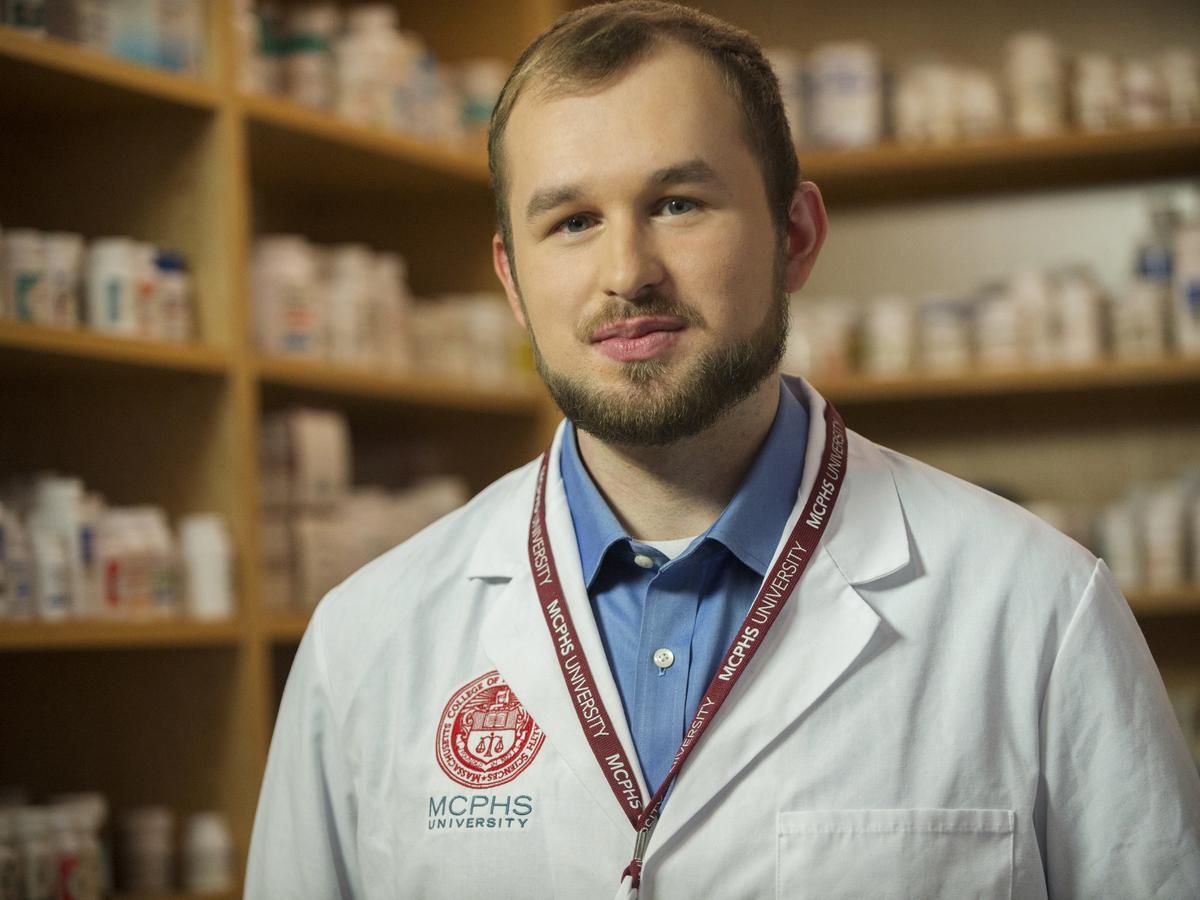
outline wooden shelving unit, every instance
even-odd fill
[[[235,88],[233,0],[206,3],[211,41],[203,78],[184,77],[114,60],[56,41],[0,28],[0,215],[3,225],[79,231],[90,237],[123,233],[176,246],[193,261],[200,301],[198,342],[184,347],[0,322],[0,409],[11,414],[0,439],[0,478],[46,466],[78,474],[117,503],[155,502],[174,517],[200,509],[223,513],[239,550],[237,619],[228,623],[0,623],[0,683],[39,687],[0,695],[5,742],[0,782],[26,784],[39,795],[75,785],[77,757],[39,747],[91,747],[99,729],[117,741],[88,766],[89,785],[107,792],[115,805],[156,800],[184,812],[212,807],[226,811],[244,860],[276,705],[291,653],[308,622],[308,612],[279,612],[261,603],[257,442],[262,415],[298,401],[342,408],[368,439],[401,442],[419,435],[442,443],[446,460],[479,482],[536,455],[555,417],[539,385],[490,385],[376,373],[257,354],[245,271],[256,234],[290,230],[323,242],[362,241],[406,254],[418,292],[495,289],[486,247],[491,228],[486,159],[479,144],[449,148],[345,123],[276,98],[246,95]],[[947,195],[1200,175],[1200,127],[915,150],[891,146],[844,154],[801,151],[802,166],[833,202],[860,205]],[[1200,360],[1169,360],[1143,365],[1106,365],[1068,371],[974,373],[960,377],[831,380],[822,386],[839,405],[896,409],[905,420],[928,400],[958,399],[974,406],[1062,396],[1077,406],[1121,392],[1152,397],[1162,388],[1200,411]],[[518,0],[502,17],[484,0],[469,0],[469,15],[452,16],[433,5],[400,0],[402,21],[425,34],[444,59],[487,53],[510,59],[574,0]],[[1131,597],[1136,612],[1194,629],[1200,615],[1200,589]],[[488,427],[487,464],[478,466],[480,421]],[[72,711],[47,722],[47,703]]]

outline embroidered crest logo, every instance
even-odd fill
[[[487,789],[510,782],[532,763],[544,741],[544,734],[496,670],[475,679],[457,691],[445,707],[437,735],[437,760],[443,771],[456,782],[468,788]]]

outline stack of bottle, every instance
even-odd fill
[[[929,59],[912,61],[889,72],[880,49],[865,40],[822,44],[806,55],[785,47],[768,50],[768,57],[778,75],[793,134],[799,144],[829,147],[866,147],[891,139],[910,144],[945,144],[1011,133],[1029,137],[1052,136],[1073,127],[1085,131],[1191,124],[1200,120],[1200,57],[1192,48],[1169,48],[1152,57],[1121,57],[1093,51],[1070,60],[1052,36],[1039,31],[1014,34],[1005,44],[1003,64],[998,71]]]
[[[841,297],[821,300],[793,299],[785,370],[819,379],[861,373],[879,377],[1061,367],[1094,365],[1105,361],[1144,362],[1175,356],[1200,357],[1200,218],[1185,225],[1169,203],[1159,202],[1152,211],[1153,230],[1138,250],[1134,278],[1124,289],[1105,291],[1086,265],[1020,271],[1005,281],[988,283],[964,296],[931,295],[918,301],[901,295],[882,295],[862,304]]]
[[[507,75],[507,65],[496,59],[475,59],[452,67],[439,63],[419,35],[400,29],[395,6],[385,3],[360,4],[345,10],[331,2],[309,3],[284,10],[275,4],[241,0],[238,19],[242,40],[241,83],[245,90],[284,95],[305,107],[332,112],[356,123],[442,141],[456,141],[486,123]]]
[[[1174,591],[1192,588],[1200,590],[1200,469],[1199,465],[1185,469],[1174,478],[1132,486],[1118,500],[1100,507],[1043,500],[1027,503],[1026,507],[1103,558],[1124,590],[1133,593]]]
[[[407,489],[399,491],[352,486],[352,448],[348,423],[341,413],[308,409],[293,409],[265,416],[262,431],[261,462],[262,478],[264,589],[268,604],[278,608],[307,609],[315,605],[326,592],[359,567],[408,538],[468,499],[467,487],[461,479],[450,477],[427,477],[413,481]]]
[[[80,43],[88,48],[143,64],[184,73],[196,73],[200,67],[203,50],[204,0],[5,0],[0,6],[0,23],[21,29],[33,35],[49,34],[55,37]]]
[[[0,318],[63,328],[85,327],[108,334],[165,341],[187,341],[195,338],[196,320],[192,283],[186,258],[180,253],[126,237],[105,237],[87,243],[80,234],[60,232],[45,233],[25,228],[11,228],[0,233]]]
[[[321,248],[296,235],[269,235],[258,239],[253,256],[251,280],[259,347],[268,354],[296,356],[385,371],[433,373],[493,383],[513,376],[520,366],[523,337],[498,294],[454,295],[428,301],[415,301],[409,288],[404,260],[395,253],[376,253],[360,243]]]
[[[113,895],[113,888],[134,894],[166,894],[180,887],[197,895],[232,891],[235,875],[232,841],[225,815],[209,811],[188,815],[176,853],[175,814],[168,807],[154,806],[125,809],[118,818],[115,863],[108,820],[110,806],[105,795],[94,792],[56,795],[43,805],[30,805],[24,791],[8,791],[0,801],[0,895],[21,900],[100,900]]]
[[[92,619],[144,620],[182,616],[203,620],[229,619],[234,613],[232,586],[232,545],[222,517],[212,513],[186,515],[173,533],[164,510],[154,506],[110,507],[99,494],[86,490],[81,479],[44,474],[12,480],[0,493],[0,619],[10,621]]]

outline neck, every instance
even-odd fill
[[[582,430],[577,431],[577,441],[583,462],[622,525],[639,540],[668,540],[694,536],[707,530],[729,503],[757,454],[776,416],[779,394],[779,377],[768,377],[762,385],[703,432],[662,447],[634,447],[604,443]]]

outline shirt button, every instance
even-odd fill
[[[664,670],[672,666],[674,661],[674,655],[672,651],[666,648],[660,648],[653,653],[653,661],[658,668]]]
[[[634,556],[633,560],[635,564],[644,569],[650,569],[654,567],[656,561],[651,557],[644,554],[638,554]]]

